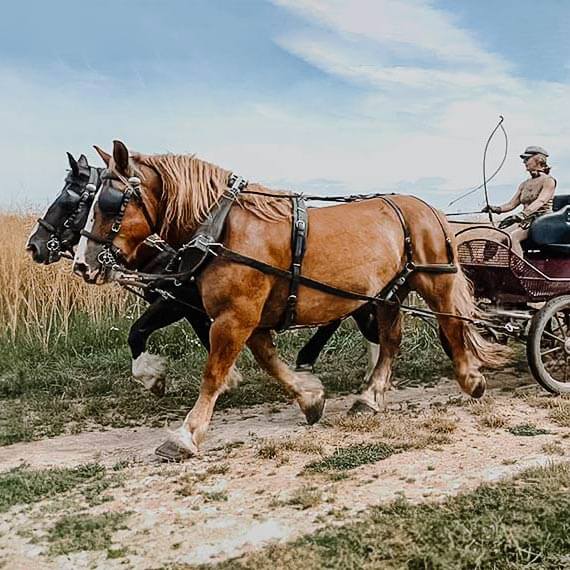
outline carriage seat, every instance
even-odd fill
[[[570,194],[564,194],[562,195],[556,195],[553,200],[553,211],[557,211],[565,207],[566,206],[570,205]]]
[[[531,226],[528,247],[536,247],[549,253],[554,253],[570,255],[570,195],[555,196],[553,207],[553,212],[541,216],[535,220]]]

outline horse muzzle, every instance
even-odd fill
[[[93,284],[97,284],[103,282],[100,278],[102,275],[100,268],[92,269],[84,262],[74,262],[73,267],[73,273],[83,278],[86,283]]]

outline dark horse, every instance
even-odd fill
[[[301,284],[297,299],[296,324],[303,326],[315,326],[349,316],[411,268],[404,287],[417,291],[435,313],[454,363],[456,377],[464,392],[479,399],[487,388],[482,366],[499,366],[506,358],[505,348],[484,340],[468,320],[477,313],[469,284],[457,262],[457,248],[451,230],[443,215],[415,197],[401,196],[383,197],[325,208],[313,208],[308,211],[309,228]],[[275,193],[258,184],[251,184],[230,211],[213,258],[196,278],[204,307],[213,320],[210,332],[211,348],[204,371],[199,397],[182,425],[158,451],[161,456],[179,460],[196,451],[209,425],[217,397],[226,389],[228,372],[246,344],[252,351],[257,361],[295,398],[310,424],[320,419],[325,400],[322,383],[312,375],[296,373],[279,359],[270,333],[279,327],[289,294],[289,282],[277,272],[291,264],[291,235],[292,203],[287,193]],[[93,205],[75,256],[74,271],[90,283],[103,283],[112,277],[100,255],[110,253],[128,264],[143,240],[156,231],[176,249],[186,245],[227,191],[231,172],[188,155],[131,155],[121,141],[114,142],[113,156],[100,152],[108,167],[103,175],[103,182]],[[373,412],[377,411],[390,384],[393,361],[399,349],[403,329],[399,304],[374,301],[381,350],[368,384],[356,403]],[[339,290],[354,296],[338,295]],[[274,268],[272,273],[259,267]],[[111,201],[120,207],[109,207]]]
[[[74,248],[78,243],[96,192],[100,184],[101,169],[89,165],[86,157],[82,154],[77,160],[67,152],[70,169],[65,179],[64,187],[32,231],[26,246],[35,262],[47,265],[58,261],[63,257],[72,257]],[[165,376],[166,368],[163,359],[157,355],[146,352],[147,341],[152,333],[185,318],[191,325],[204,347],[209,350],[209,333],[211,321],[205,312],[197,288],[192,286],[171,290],[178,300],[166,298],[155,292],[146,291],[142,294],[150,306],[133,324],[127,337],[133,360],[132,370],[134,378],[157,396],[163,396],[166,387]],[[137,265],[141,271],[152,273],[163,273],[176,251],[163,241],[153,239],[147,241],[137,254]],[[320,328],[300,351],[297,357],[297,368],[311,370],[325,345],[341,323],[337,321]],[[365,337],[372,342],[379,342],[372,314],[366,309],[358,312],[355,317]],[[234,368],[233,375],[234,382],[239,381],[239,373]]]

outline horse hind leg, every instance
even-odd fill
[[[365,389],[355,402],[348,413],[354,414],[367,414],[379,412],[385,403],[385,393],[389,389],[392,375],[392,368],[393,362],[400,348],[402,332],[402,322],[401,313],[398,306],[380,306],[377,311],[379,346],[370,346],[371,352],[370,356],[374,359],[374,353],[378,354],[372,373],[367,378],[367,385]]]
[[[325,404],[325,395],[323,385],[317,377],[308,372],[294,372],[279,358],[270,332],[259,330],[253,333],[247,342],[260,366],[280,382],[288,394],[292,395],[297,401],[307,420],[310,425],[315,423],[321,418]]]
[[[486,389],[486,380],[480,369],[483,364],[494,369],[505,363],[510,353],[510,349],[485,340],[465,318],[472,318],[477,316],[470,287],[463,273],[460,271],[455,274],[437,275],[429,277],[423,275],[418,290],[430,308],[435,312],[452,314],[462,318],[442,315],[437,316],[440,328],[440,338],[446,352],[452,357],[456,378],[463,391],[474,398],[482,398]]]

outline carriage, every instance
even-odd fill
[[[505,332],[525,342],[529,368],[536,381],[547,390],[555,394],[570,393],[570,194],[555,197],[552,213],[542,216],[532,224],[529,238],[523,245],[524,259],[512,251],[509,234],[502,230],[478,223],[471,224],[456,233],[459,243],[459,260],[465,272],[473,282],[475,295],[481,308],[491,315],[497,327],[490,326],[489,330],[499,340],[505,340]]]

